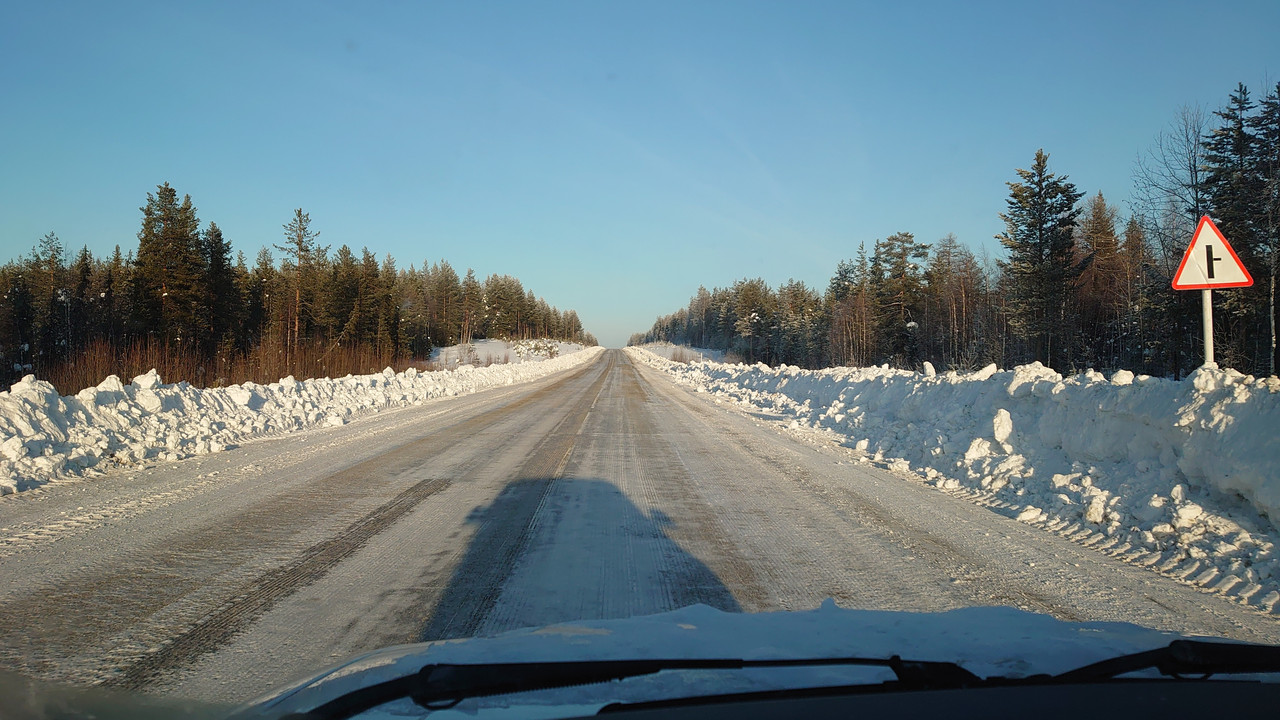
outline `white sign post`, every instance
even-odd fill
[[[1212,309],[1211,291],[1215,288],[1249,287],[1254,281],[1228,242],[1209,217],[1205,215],[1200,220],[1190,244],[1172,281],[1173,288],[1177,290],[1202,290],[1202,323],[1206,365],[1214,364]]]

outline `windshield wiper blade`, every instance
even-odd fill
[[[983,679],[952,662],[913,661],[894,656],[887,658],[834,658],[759,660],[723,659],[678,659],[466,664],[434,664],[423,666],[418,672],[348,693],[295,718],[338,720],[350,717],[383,704],[407,697],[426,709],[450,708],[466,699],[602,683],[675,670],[840,666],[877,666],[892,669],[898,680],[878,686],[882,690],[904,691],[1040,684],[1079,684],[1107,681],[1127,673],[1153,668],[1168,676],[1280,673],[1280,646],[1271,646],[1176,639],[1164,648],[1112,658],[1054,676],[1040,675],[1023,678],[994,677]],[[798,692],[867,691],[876,684],[830,688],[805,688]]]
[[[1127,673],[1156,668],[1161,674],[1176,677],[1196,675],[1208,676],[1218,674],[1259,674],[1280,673],[1280,646],[1188,640],[1174,640],[1166,647],[1109,659],[1054,676],[1053,682],[1081,683],[1110,679]]]
[[[1115,657],[1056,675],[1039,674],[1023,677],[992,676],[982,679],[951,663],[926,663],[931,666],[925,676],[914,676],[909,668],[913,663],[897,661],[908,668],[897,672],[900,682],[760,690],[705,696],[670,698],[638,702],[616,702],[602,708],[600,714],[619,711],[681,707],[749,701],[777,700],[890,692],[1045,685],[1079,685],[1110,682],[1127,673],[1153,668],[1178,680],[1149,679],[1153,682],[1195,682],[1216,674],[1280,674],[1280,646],[1186,640],[1178,640],[1165,647],[1143,652]],[[947,680],[945,666],[960,669],[967,677]]]
[[[837,658],[748,660],[736,659],[676,659],[531,663],[427,664],[416,673],[348,693],[295,718],[339,720],[406,696],[425,709],[446,709],[466,699],[608,682],[673,670],[726,669],[835,666],[878,666],[892,669],[900,685],[916,688],[952,688],[980,682],[980,678],[955,663],[905,660],[895,656],[888,658]]]

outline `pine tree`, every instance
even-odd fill
[[[890,236],[877,244],[877,260],[882,273],[877,290],[878,305],[881,311],[878,330],[881,338],[882,350],[896,365],[911,368],[919,364],[919,336],[923,298],[924,276],[919,262],[928,257],[928,245],[916,242],[912,233],[901,232]]]
[[[459,343],[466,344],[472,342],[473,338],[480,329],[484,313],[484,299],[483,290],[472,269],[468,268],[460,287],[461,299],[461,329]]]
[[[734,297],[734,314],[735,318],[733,329],[739,340],[739,346],[747,362],[765,361],[769,363],[766,340],[774,323],[774,299],[768,285],[760,278],[749,280],[741,280],[734,283],[732,290]]]
[[[710,343],[710,329],[714,323],[712,315],[711,293],[701,284],[688,306],[688,332],[687,342],[694,347],[708,347]]]
[[[321,233],[310,230],[310,216],[300,208],[296,208],[294,218],[283,226],[286,241],[285,245],[274,245],[276,249],[284,254],[284,262],[292,264],[290,277],[293,300],[291,312],[289,333],[286,349],[289,357],[296,353],[302,334],[303,317],[305,312],[309,312],[311,298],[310,291],[313,286],[312,278],[316,253],[328,250],[319,248],[315,241]]]
[[[1069,306],[1070,292],[1078,273],[1075,257],[1074,233],[1079,212],[1075,203],[1083,196],[1065,176],[1058,177],[1048,171],[1048,156],[1041,148],[1036,154],[1030,170],[1016,169],[1020,181],[1007,183],[1010,189],[1007,212],[1000,215],[1006,226],[1005,233],[995,236],[1009,252],[1008,260],[999,264],[1007,275],[1011,296],[1011,323],[1028,343],[1032,358],[1050,366],[1064,369],[1069,356],[1068,345],[1073,317]]]

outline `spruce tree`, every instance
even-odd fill
[[[99,309],[104,330],[104,337],[111,345],[118,345],[124,342],[130,310],[128,300],[133,282],[131,269],[132,263],[126,260],[119,245],[115,245],[111,259],[106,264],[101,288],[99,292]]]
[[[1075,257],[1074,233],[1079,212],[1075,204],[1083,195],[1063,176],[1059,177],[1048,171],[1048,155],[1039,148],[1030,170],[1016,169],[1020,181],[1007,183],[1010,189],[1006,212],[1000,215],[1006,226],[1005,232],[996,237],[1008,251],[1008,259],[999,263],[1008,279],[1011,323],[1028,345],[1031,358],[1058,369],[1066,369],[1073,316],[1069,307],[1071,290],[1078,273]]]
[[[157,337],[179,346],[194,345],[207,327],[207,310],[202,282],[206,273],[200,247],[199,222],[188,194],[179,204],[176,192],[167,182],[159,186],[155,194],[148,193],[146,205],[140,209],[143,215],[134,275],[134,324],[140,333]]]
[[[4,281],[4,311],[0,318],[3,343],[0,348],[4,363],[7,377],[15,380],[34,370],[32,360],[35,353],[35,304],[30,284],[29,273],[11,264],[6,266],[0,276]]]
[[[92,337],[101,334],[101,315],[89,309],[95,306],[93,291],[95,262],[87,246],[83,246],[71,265],[69,283],[71,287],[69,322],[69,351],[71,358],[82,351]]]
[[[402,321],[402,303],[401,286],[398,282],[398,275],[394,258],[388,253],[384,257],[380,273],[380,279],[378,299],[379,315],[378,345],[380,353],[387,358],[392,358],[400,354],[405,348],[404,339],[401,329]]]
[[[1241,83],[1231,95],[1226,106],[1214,113],[1222,123],[1205,137],[1206,190],[1213,219],[1245,266],[1265,275],[1264,268],[1268,265],[1262,227],[1264,182],[1257,163],[1259,142],[1253,131],[1251,113],[1254,107],[1247,88]],[[1266,312],[1263,285],[1215,294],[1215,303],[1220,310],[1220,320],[1215,326],[1215,334],[1223,336],[1219,346],[1220,362],[1248,371],[1265,368],[1268,364],[1260,358],[1256,341],[1266,334]]]
[[[1259,214],[1257,228],[1261,236],[1260,241],[1265,259],[1258,274],[1266,277],[1257,284],[1267,289],[1267,321],[1266,372],[1275,376],[1280,359],[1277,355],[1277,326],[1280,322],[1277,312],[1276,293],[1277,275],[1280,271],[1280,83],[1278,83],[1259,104],[1259,111],[1251,123],[1255,140],[1255,171],[1259,179]]]
[[[336,252],[328,286],[328,299],[326,314],[331,325],[332,341],[337,344],[351,345],[358,342],[362,310],[360,303],[360,266],[350,248],[344,244]]]
[[[1229,240],[1232,246],[1245,262],[1257,254],[1257,240],[1254,228],[1260,214],[1258,206],[1262,188],[1255,164],[1257,141],[1250,126],[1250,114],[1254,106],[1246,86],[1239,84],[1224,108],[1214,113],[1222,122],[1204,138],[1206,171],[1205,185],[1211,211],[1218,227]]]
[[[38,344],[34,350],[37,365],[53,365],[67,355],[68,347],[70,293],[66,281],[65,248],[55,233],[49,232],[39,240],[37,247],[33,249],[31,263],[31,289],[35,302],[35,336]]]
[[[254,266],[249,272],[241,292],[245,300],[243,340],[242,350],[247,350],[269,341],[278,341],[284,337],[283,323],[276,308],[280,306],[283,294],[279,277],[270,248],[262,247],[257,253]]]
[[[216,223],[211,223],[202,236],[202,248],[206,265],[204,284],[207,305],[209,309],[209,334],[205,344],[207,352],[211,352],[221,345],[234,343],[235,331],[242,321],[243,307],[236,281],[235,269],[232,264],[230,244],[224,237]]]
[[[462,322],[462,294],[460,281],[456,272],[447,261],[441,260],[430,272],[430,291],[435,307],[431,324],[432,332],[430,338],[433,343],[445,346],[459,342]]]
[[[1120,242],[1116,227],[1118,211],[1108,204],[1100,191],[1086,201],[1079,229],[1078,253],[1080,257],[1081,274],[1077,286],[1077,303],[1080,310],[1081,335],[1085,348],[1084,361],[1090,365],[1111,368],[1118,367],[1116,336],[1118,319],[1124,308],[1122,286],[1124,273],[1119,252]]]

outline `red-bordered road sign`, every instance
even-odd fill
[[[1209,217],[1205,215],[1200,220],[1191,242],[1172,281],[1173,288],[1179,290],[1214,289],[1252,286],[1254,281],[1226,239]]]

